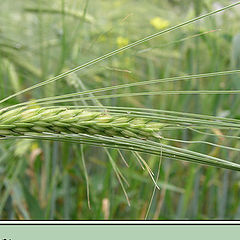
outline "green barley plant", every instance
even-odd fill
[[[161,37],[165,37],[208,18],[213,21],[212,26],[216,27],[213,18],[218,15],[237,8],[240,2],[236,2],[216,10],[201,14],[202,8],[211,8],[203,1],[194,4],[196,16],[172,27],[167,28],[168,22],[161,22],[161,18],[152,18],[151,23],[156,28],[165,28],[159,32],[137,39],[129,44],[127,39],[118,36],[118,48],[69,70],[65,68],[67,59],[77,60],[75,53],[81,50],[77,39],[87,33],[78,34],[83,24],[94,25],[96,21],[94,16],[87,13],[91,1],[86,1],[82,11],[71,10],[66,2],[62,0],[59,9],[54,6],[43,7],[40,0],[38,6],[24,6],[23,11],[28,16],[34,15],[39,23],[39,46],[28,50],[28,46],[6,43],[8,38],[0,35],[0,51],[3,61],[0,73],[9,77],[15,92],[8,90],[8,85],[1,83],[2,93],[0,101],[0,145],[2,167],[0,210],[3,218],[38,219],[119,219],[141,219],[149,217],[154,219],[185,218],[211,218],[216,211],[219,218],[225,218],[226,201],[234,207],[229,209],[229,216],[239,218],[239,202],[236,198],[240,188],[236,185],[232,186],[232,195],[228,198],[229,175],[238,182],[239,161],[239,134],[240,122],[238,110],[231,115],[223,111],[219,114],[210,114],[216,105],[231,103],[234,109],[238,109],[240,89],[236,87],[239,71],[235,60],[233,70],[216,71],[217,61],[211,63],[215,71],[200,74],[201,61],[198,56],[196,65],[192,64],[193,55],[201,53],[200,36],[214,54],[218,52],[214,43],[214,39],[208,38],[210,33],[215,34],[217,30],[203,31],[192,36],[196,53],[190,48],[187,53],[186,62],[191,73],[171,77],[167,72],[160,78],[156,78],[155,60],[147,52],[156,51],[156,56],[165,57],[157,50],[187,42],[191,37],[181,36],[179,40],[168,41],[157,47],[145,47],[134,54],[140,59],[132,65],[125,54],[136,48],[157,41]],[[52,17],[60,16],[61,30],[59,40],[43,42],[45,15]],[[144,71],[130,77],[131,71],[114,66],[114,62],[117,57],[130,68],[147,66],[149,80],[138,80],[139,76],[146,76]],[[41,73],[32,64],[25,63],[19,51],[23,51],[26,58],[35,49],[39,49]],[[49,78],[48,59],[57,57],[47,50],[58,46],[60,41],[60,50],[54,50],[59,56],[59,64],[55,67],[57,75]],[[199,104],[202,98],[208,114],[192,113],[183,110],[194,103]],[[111,78],[111,74],[101,73],[94,69],[94,64],[114,72],[113,79],[117,78],[116,85],[101,80]],[[115,30],[111,28],[99,35],[88,45],[88,49],[94,49],[97,41],[105,41],[104,37]],[[72,34],[68,39],[68,24],[71,19],[79,19]],[[89,71],[89,86],[79,77],[78,73]],[[236,82],[233,88],[228,88],[222,80],[227,77]],[[15,185],[24,168],[28,175],[24,182]],[[19,87],[25,85],[18,71],[32,83],[30,87]],[[204,196],[206,192],[213,209],[206,209]],[[99,65],[112,58],[113,66],[107,67]],[[186,180],[185,189],[178,187],[179,178]],[[97,158],[92,156],[90,148],[100,151]],[[73,93],[63,92],[64,86],[75,89]],[[173,51],[169,61],[173,61],[180,56]],[[149,180],[153,182],[153,190],[144,187]],[[223,186],[219,184],[217,178],[218,174],[224,178]],[[179,111],[171,110],[171,105],[180,105]],[[69,40],[75,48],[72,54],[69,50]],[[134,169],[139,167],[144,170],[142,176]],[[78,203],[73,203],[72,196],[82,199]],[[28,166],[24,158],[30,150]],[[100,184],[102,173],[106,174],[104,183]],[[75,187],[80,181],[85,187],[80,189]],[[132,199],[138,199],[138,205],[130,204]],[[181,172],[180,168],[188,170],[187,177]],[[133,82],[120,82],[124,77]],[[35,92],[34,99],[29,98],[29,94]],[[204,208],[205,216],[197,208]],[[174,199],[173,194],[178,194],[178,200]],[[183,86],[187,90],[179,90],[179,86]],[[33,76],[41,82],[32,81]],[[141,200],[142,196],[149,198],[145,201]],[[120,26],[129,16],[120,21]],[[148,60],[143,65],[141,58]],[[187,205],[192,201],[190,211]],[[174,184],[168,183],[172,177]],[[209,80],[208,85],[202,80]],[[135,159],[131,164],[128,159]],[[127,192],[131,184],[132,190]],[[82,191],[86,188],[86,196]],[[114,199],[114,191],[118,193]],[[55,91],[60,85],[59,92]],[[171,88],[166,90],[165,85]],[[81,49],[82,54],[86,49]],[[131,211],[130,217],[126,216]],[[115,176],[111,175],[112,170]]]

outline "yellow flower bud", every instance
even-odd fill
[[[127,43],[129,42],[128,39],[120,36],[121,37],[117,37],[117,44],[119,48],[121,48],[129,44]]]
[[[159,17],[154,17],[156,18],[153,18],[150,20],[150,24],[155,28],[158,30],[163,29],[169,26],[169,22],[168,21],[163,19]]]

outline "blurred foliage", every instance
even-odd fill
[[[9,0],[0,2],[0,100],[20,90],[49,78],[155,32],[159,29],[174,25],[227,4],[229,1],[202,0],[196,1],[184,0],[148,0],[95,1],[87,0],[56,0],[52,1],[42,0],[27,0],[19,1]],[[124,219],[129,220],[144,219],[149,205],[154,186],[146,171],[143,171],[132,152],[121,152],[129,166],[127,167],[118,151],[109,149],[112,158],[128,181],[127,192],[131,203],[129,207],[114,171],[112,164],[104,149],[77,144],[29,140],[0,140],[0,219]],[[10,105],[23,101],[125,83],[192,74],[221,71],[239,68],[239,7],[210,17],[145,43],[61,80],[20,96],[7,102]],[[156,191],[149,214],[149,219],[240,219],[240,175],[236,172],[163,159],[159,178],[160,191]],[[239,117],[239,106],[240,100],[238,95],[194,95],[146,96],[131,98],[102,99],[101,104],[112,106],[142,107],[229,117]],[[238,75],[231,77],[225,76],[204,79],[138,87],[128,89],[134,93],[145,88],[149,90],[209,90],[240,89]],[[198,144],[187,145],[179,142],[170,143],[176,146],[183,147],[214,156],[233,161],[239,160],[239,154],[216,147]],[[192,134],[189,130],[175,132],[169,137],[185,140],[201,140],[214,139],[215,143],[229,145],[239,148],[240,144],[238,140],[199,134]],[[158,169],[159,157],[143,154],[142,156],[156,175]],[[89,209],[87,195],[86,168],[89,178],[91,208]],[[98,103],[92,101],[75,103],[93,105]],[[219,136],[223,133],[217,129],[213,132]]]

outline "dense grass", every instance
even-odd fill
[[[148,219],[240,219],[240,199],[239,172],[209,166],[199,165],[186,161],[177,161],[158,147],[158,155],[122,150],[80,144],[79,141],[56,141],[22,138],[16,139],[0,140],[0,215],[2,219],[144,219],[148,213]],[[51,97],[85,91],[85,95],[70,95],[73,99],[70,103],[61,97],[59,105],[92,106],[112,106],[112,113],[122,110],[134,112],[138,108],[151,109],[160,110],[164,112],[149,112],[149,117],[167,118],[173,115],[174,128],[162,132],[164,145],[192,151],[232,162],[239,163],[239,135],[240,103],[239,92],[240,88],[238,71],[224,72],[239,69],[239,5],[225,11],[192,23],[129,49],[89,67],[65,76],[58,80],[22,94],[1,103],[0,108],[7,107],[27,101],[31,101],[28,105],[44,105],[39,100],[46,98],[56,103],[57,99]],[[202,15],[227,5],[229,1],[190,0],[178,1],[125,1],[55,0],[19,1],[10,0],[1,2],[0,9],[0,101],[35,84],[41,83],[45,80],[69,71],[109,52],[118,49],[154,33]],[[160,161],[161,165],[158,183],[160,190],[156,190],[145,161],[157,177]],[[126,87],[111,88],[106,92],[93,90],[122,84]],[[191,121],[193,126],[180,128],[178,123]],[[228,118],[224,120],[202,117],[198,114]],[[153,84],[138,84],[142,81],[148,81],[160,78]],[[157,151],[149,142],[147,148]],[[151,195],[155,191],[150,208]],[[184,113],[193,113],[199,115],[188,115]]]

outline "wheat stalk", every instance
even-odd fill
[[[28,108],[18,108],[11,110],[4,110],[0,111],[0,135],[4,137],[11,136],[20,136],[32,133],[55,133],[59,134],[70,133],[76,134],[85,133],[91,135],[99,135],[111,137],[116,136],[124,137],[128,138],[131,137],[143,139],[150,138],[160,138],[159,131],[166,125],[161,123],[151,121],[148,119],[133,117],[129,115],[113,115],[103,112],[91,111],[84,109],[72,109],[60,107],[52,107],[50,108],[42,107],[30,109]]]

